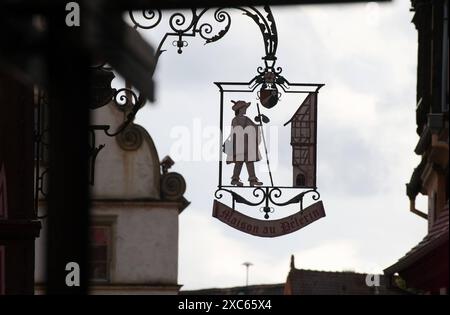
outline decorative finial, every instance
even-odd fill
[[[295,259],[294,255],[291,255],[290,267],[291,269],[295,269]]]
[[[168,170],[176,163],[169,157],[171,156],[165,156],[161,162],[160,163],[162,169],[162,173],[165,174],[169,171]]]

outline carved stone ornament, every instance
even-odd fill
[[[133,151],[138,149],[141,147],[143,140],[143,135],[141,129],[137,126],[132,124],[125,128],[123,132],[117,135],[116,140],[119,146],[124,150],[129,151]]]
[[[161,191],[162,199],[166,200],[175,201],[181,199],[186,189],[186,183],[182,175],[178,173],[174,172],[170,172],[162,175],[161,180]]]

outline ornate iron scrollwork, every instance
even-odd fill
[[[282,197],[282,189],[279,187],[257,187],[253,189],[252,194],[256,199],[255,201],[251,201],[243,197],[235,191],[223,187],[219,187],[215,192],[215,198],[220,200],[224,197],[222,192],[226,192],[230,194],[232,198],[232,209],[235,210],[235,203],[245,204],[249,206],[254,206],[265,205],[260,210],[265,213],[264,218],[269,220],[269,213],[273,213],[274,211],[273,207],[269,206],[272,204],[278,206],[284,206],[292,204],[299,204],[300,209],[299,210],[301,213],[304,209],[304,205],[303,203],[304,197],[308,194],[312,194],[311,198],[316,201],[320,199],[320,193],[316,189],[312,189],[300,192],[295,196],[291,198],[286,201],[282,201],[276,200]]]
[[[135,26],[144,29],[148,30],[154,28],[159,25],[160,22],[162,18],[162,14],[161,10],[158,10],[146,9],[141,11],[140,11],[145,20],[151,22],[149,23],[151,24],[147,25],[140,23],[135,19],[133,11],[129,11],[129,15],[132,22]]]
[[[205,20],[205,15],[212,9],[208,8],[198,9],[192,8],[189,13],[179,12],[172,13],[168,20],[168,24],[170,31],[165,34],[161,40],[156,51],[155,56],[156,61],[164,51],[163,47],[168,37],[173,37],[177,38],[171,43],[178,49],[178,53],[182,54],[182,49],[188,46],[188,42],[183,38],[190,37],[194,37],[198,34],[201,38],[205,40],[205,44],[216,42],[225,36],[228,32],[231,26],[231,16],[227,10],[233,9],[242,11],[244,15],[250,17],[258,26],[262,34],[265,51],[263,58],[266,64],[266,68],[273,68],[276,58],[276,54],[278,43],[278,37],[276,25],[270,7],[264,6],[264,14],[254,7],[251,6],[247,7],[222,7],[214,9],[212,16],[215,22],[222,26],[219,30],[215,31],[212,23]],[[136,12],[130,11],[129,16],[134,28],[138,29],[147,30],[152,29],[158,26],[162,20],[163,15],[161,10],[145,10],[139,11],[141,19],[136,16]]]

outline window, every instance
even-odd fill
[[[91,235],[90,257],[91,269],[91,280],[98,281],[110,281],[111,257],[111,250],[112,246],[111,242],[112,236],[112,229],[111,225],[95,225],[90,229]]]

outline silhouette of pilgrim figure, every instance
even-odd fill
[[[231,185],[243,186],[243,184],[240,180],[240,175],[244,161],[245,162],[249,177],[248,179],[250,186],[261,186],[263,183],[256,178],[254,163],[261,160],[261,155],[259,151],[259,146],[261,139],[259,126],[252,121],[249,117],[245,116],[247,108],[249,107],[251,103],[240,100],[241,101],[231,101],[233,104],[232,109],[235,113],[235,116],[232,121],[231,126],[231,132],[224,144],[224,153],[227,155],[226,164],[235,163],[234,168]]]

